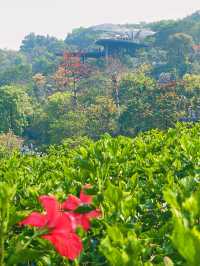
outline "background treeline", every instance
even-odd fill
[[[178,120],[191,121],[198,121],[200,116],[200,53],[198,47],[200,40],[200,13],[196,12],[190,16],[178,21],[164,21],[148,24],[142,23],[138,25],[125,25],[131,28],[146,28],[156,31],[155,35],[146,39],[147,48],[139,50],[134,56],[123,54],[118,58],[109,61],[107,66],[103,60],[89,60],[85,66],[88,70],[82,75],[78,75],[73,86],[71,79],[66,83],[66,77],[61,66],[63,60],[62,53],[66,50],[71,51],[95,49],[94,42],[100,34],[92,28],[84,29],[85,28],[76,29],[63,40],[59,40],[53,37],[30,34],[23,40],[19,51],[0,50],[0,132],[4,134],[10,132],[9,139],[12,135],[11,132],[30,143],[40,146],[47,146],[51,144],[59,144],[69,138],[76,138],[86,136],[93,139],[97,139],[106,132],[114,136],[121,134],[130,136],[134,136],[139,132],[154,128],[165,129],[174,125]],[[166,86],[165,80],[176,81],[172,86]],[[3,139],[7,138],[3,134]]]

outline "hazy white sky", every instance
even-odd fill
[[[0,48],[8,48],[17,49],[25,35],[31,32],[34,32],[38,34],[49,34],[59,38],[63,38],[74,28],[82,26],[87,26],[105,23],[131,23],[143,21],[153,21],[163,19],[176,18],[180,18],[200,9],[200,0],[0,0]]]

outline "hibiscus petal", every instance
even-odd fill
[[[102,215],[102,213],[100,209],[96,209],[96,210],[91,211],[87,213],[86,214],[89,219],[101,217]]]
[[[81,204],[81,203],[80,199],[75,196],[71,195],[69,195],[66,201],[62,204],[62,208],[66,210],[70,210],[71,211],[77,209]]]
[[[84,191],[84,189],[88,189],[92,187],[91,186],[90,184],[86,184],[83,188],[80,193],[80,199],[82,203],[87,204],[91,204],[92,202],[93,196],[89,195],[87,195]]]
[[[61,234],[66,234],[66,235],[74,231],[76,227],[76,222],[72,215],[67,213],[63,213],[57,218],[56,225],[52,231],[52,234],[58,234],[63,233]]]
[[[75,233],[68,234],[68,235],[63,234],[59,234],[53,233],[55,234],[50,233],[52,234],[44,235],[43,234],[42,238],[49,240],[54,246],[57,251],[58,251],[60,255],[68,258],[71,260],[73,260],[77,258],[80,254],[83,248],[81,240]]]
[[[26,218],[19,223],[21,225],[27,225],[39,227],[44,227],[47,221],[45,215],[43,215],[37,212],[34,212],[32,213]]]
[[[77,225],[82,226],[82,228],[86,231],[88,231],[89,230],[91,226],[90,222],[93,218],[97,218],[101,216],[102,214],[100,209],[95,209],[97,210],[90,211],[89,213],[81,214],[74,214],[74,218],[75,218]]]
[[[80,224],[85,231],[88,231],[90,228],[90,219],[86,216],[88,215],[84,214],[82,216],[81,214]]]
[[[90,219],[86,216],[88,215],[84,214],[73,213],[73,216],[76,222],[76,226],[80,226],[81,227],[86,231],[88,231],[90,227]]]
[[[77,227],[77,223],[75,218],[73,214],[74,213],[69,212],[64,214],[66,215],[70,218],[72,227],[72,230],[75,231]]]
[[[48,227],[54,227],[56,225],[58,217],[60,216],[60,207],[58,202],[55,197],[51,196],[40,196],[39,199],[43,207],[46,211],[46,216],[48,223]]]

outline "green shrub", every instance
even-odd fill
[[[200,217],[199,206],[200,140],[200,124],[189,125],[179,125],[174,129],[170,129],[166,132],[154,130],[140,135],[134,139],[123,137],[112,138],[108,135],[103,136],[98,142],[86,142],[83,146],[77,145],[72,149],[67,145],[51,148],[47,154],[41,155],[25,155],[15,154],[9,158],[2,158],[0,164],[0,179],[1,185],[0,197],[2,202],[7,194],[6,204],[1,204],[0,221],[5,224],[5,213],[9,211],[9,217],[7,231],[3,234],[4,246],[4,265],[29,265],[34,262],[38,265],[66,265],[67,261],[58,255],[48,244],[45,240],[37,239],[30,241],[33,234],[33,229],[22,229],[16,223],[32,211],[41,209],[36,198],[41,195],[55,195],[60,201],[64,200],[67,194],[78,194],[83,184],[89,183],[94,186],[94,205],[101,208],[103,216],[100,220],[94,220],[90,231],[86,234],[80,230],[84,245],[84,250],[78,260],[69,265],[147,265],[187,265],[194,266],[199,265],[200,231],[199,224]],[[21,247],[25,245],[26,249],[21,252]]]

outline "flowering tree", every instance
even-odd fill
[[[63,58],[63,62],[56,73],[54,74],[53,79],[55,80],[56,86],[60,88],[59,89],[63,90],[66,88],[70,90],[72,92],[73,96],[73,103],[76,108],[77,102],[78,85],[80,81],[80,80],[84,78],[89,76],[91,72],[91,70],[88,65],[87,65],[81,61],[81,52],[80,54],[76,54],[65,52]]]

